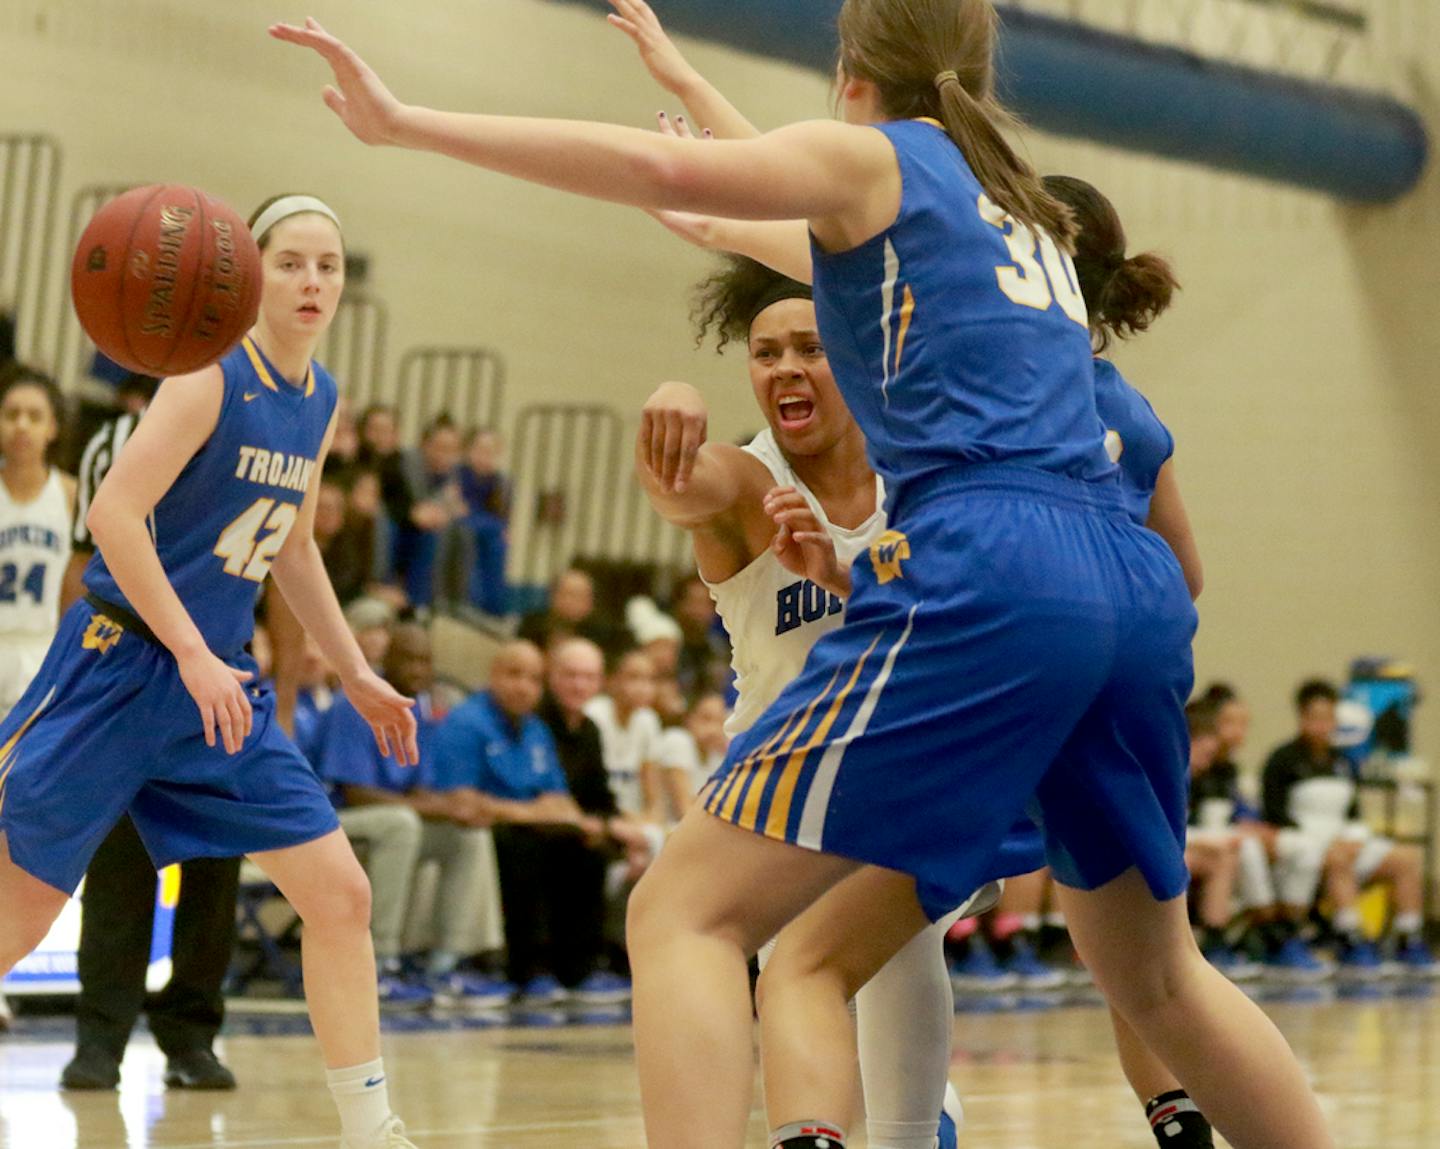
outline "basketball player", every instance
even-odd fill
[[[61,585],[70,550],[70,526],[75,504],[75,480],[48,463],[48,453],[59,434],[63,399],[51,379],[18,365],[11,365],[0,376],[0,647],[6,652],[0,663],[0,721],[16,703],[42,663],[57,623]],[[12,1014],[0,993],[0,1032],[9,1027]]]
[[[864,440],[836,387],[819,337],[811,288],[745,259],[735,259],[702,284],[699,323],[702,336],[713,331],[721,350],[732,341],[745,344],[752,391],[769,427],[744,448],[709,443],[685,491],[674,492],[647,465],[652,429],[673,418],[707,419],[704,398],[687,383],[665,383],[646,402],[636,446],[639,475],[658,514],[689,531],[700,575],[709,587],[731,639],[738,700],[725,732],[733,737],[747,729],[800,670],[815,640],[844,622],[844,601],[788,568],[775,547],[776,526],[766,508],[771,489],[783,488],[832,544],[841,562],[847,565],[885,530],[884,487],[866,460]],[[954,1146],[961,1104],[948,1082],[953,999],[943,950],[947,916],[901,950],[856,996],[860,1062],[870,1141],[877,1149],[932,1149],[938,1134],[941,1147]],[[1017,869],[1039,865],[1038,850]],[[827,913],[824,898],[809,912]]]
[[[1239,1149],[1315,1149],[1333,1144],[1298,1064],[1267,1017],[1202,960],[1189,929],[1184,897],[1185,741],[1182,707],[1192,683],[1190,644],[1196,619],[1179,563],[1163,540],[1129,520],[1095,405],[1088,322],[1069,256],[1074,220],[1007,144],[992,84],[996,13],[986,0],[847,0],[840,14],[839,123],[796,124],[755,140],[700,143],[607,125],[439,112],[401,104],[356,54],[317,25],[273,27],[275,37],[321,52],[336,76],[325,100],[361,141],[431,150],[533,182],[640,207],[808,222],[814,243],[817,314],[831,367],[887,488],[888,530],[856,564],[845,626],[820,638],[800,675],[732,747],[703,804],[682,821],[629,906],[637,1053],[651,1143],[733,1147],[744,1139],[753,1078],[746,956],[832,888],[846,902],[793,951],[827,958],[828,979],[798,979],[807,992],[767,1002],[790,1075],[768,1090],[774,1144],[798,1149],[845,1143],[833,1115],[848,1113],[855,1053],[846,1002],[901,947],[978,885],[1015,819],[1034,798],[1072,934],[1097,983]],[[699,450],[698,427],[674,423],[652,438],[649,465],[670,489],[684,491]]]
[[[304,919],[304,961],[311,1016],[340,1114],[344,1149],[402,1149],[411,1145],[390,1109],[380,1056],[375,966],[368,927],[369,886],[317,777],[274,720],[274,694],[251,683],[257,665],[245,652],[257,596],[271,571],[293,609],[341,675],[348,698],[369,722],[382,749],[411,764],[416,756],[413,706],[370,670],[343,619],[312,536],[315,497],[334,424],[335,383],[310,357],[335,313],[344,282],[344,249],[335,212],[313,196],[282,196],[261,207],[251,226],[264,260],[260,318],[242,344],[213,367],[164,382],[95,496],[87,517],[98,551],[85,573],[86,597],[68,611],[41,670],[0,731],[0,970],[8,969],[40,940],[77,884],[95,847],[127,809],[157,867],[195,857],[251,854]]]
[[[1114,341],[1144,331],[1167,309],[1178,284],[1166,261],[1151,253],[1127,257],[1125,232],[1112,203],[1090,184],[1072,177],[1046,177],[1045,187],[1074,212],[1079,229],[1074,263],[1092,334],[1097,408],[1107,430],[1107,448],[1120,465],[1130,517],[1165,537],[1179,560],[1193,599],[1203,588],[1202,566],[1172,465],[1173,438],[1148,403],[1103,355]],[[725,138],[752,138],[760,132],[683,57],[645,0],[611,0],[617,12],[608,19],[633,39],[650,73],[665,90],[678,97],[707,133]],[[1156,1138],[1169,1149],[1206,1149],[1213,1144],[1209,1124],[1177,1082],[1113,1009],[1118,1052],[1127,1077],[1142,1103]],[[783,225],[688,217],[660,212],[661,221],[683,238],[700,246],[747,250],[810,280],[809,236],[802,220],[787,238]],[[774,491],[767,499],[784,536],[776,545],[804,570],[806,543],[813,552],[808,560],[827,568],[835,561],[847,568],[853,557],[827,522],[815,520],[812,496],[802,490]],[[865,1026],[860,1027],[862,1080],[878,1079],[885,1071],[878,1057],[866,1062]],[[684,137],[694,135],[682,118],[676,123],[661,113],[661,132]],[[861,1003],[885,975],[883,971],[859,994]],[[911,1082],[924,1081],[924,1072],[910,1074]],[[867,1093],[867,1117],[875,1112]],[[912,1016],[892,1009],[891,1018]]]
[[[0,720],[14,707],[43,661],[58,622],[62,584],[71,549],[71,526],[77,488],[73,477],[48,464],[48,453],[59,436],[63,398],[52,380],[17,364],[0,377],[0,641],[7,653],[0,671]]]

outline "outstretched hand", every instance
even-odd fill
[[[610,24],[624,33],[635,43],[642,61],[656,82],[667,91],[678,96],[685,87],[697,79],[698,75],[673,42],[648,3],[643,0],[609,0],[615,11],[607,17]]]
[[[399,118],[404,106],[390,91],[373,70],[346,44],[324,30],[317,20],[308,17],[302,27],[278,22],[269,28],[269,35],[283,42],[314,50],[331,66],[335,83],[326,86],[323,92],[324,101],[358,139],[369,145],[393,143]]]
[[[833,539],[798,489],[786,486],[774,488],[765,495],[764,510],[778,528],[771,548],[785,569],[810,581],[841,598],[849,597],[851,586],[849,569],[839,562]]]

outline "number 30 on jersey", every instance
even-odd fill
[[[1088,329],[1088,315],[1072,260],[1046,232],[1036,232],[1007,213],[982,194],[978,201],[979,212],[984,221],[1002,231],[1013,263],[996,267],[997,282],[1004,294],[1015,303],[1040,311],[1048,310],[1053,303],[1058,303],[1067,317]]]
[[[296,520],[299,509],[298,505],[269,498],[260,498],[227,526],[220,536],[213,553],[225,560],[224,569],[227,574],[259,583],[264,581],[276,556],[283,546]]]

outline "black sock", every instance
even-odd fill
[[[772,1132],[770,1139],[771,1149],[844,1149],[844,1131],[838,1126],[827,1122],[807,1121],[786,1125]]]
[[[1162,1149],[1214,1149],[1211,1126],[1184,1090],[1176,1090],[1156,1096],[1146,1103],[1145,1111],[1155,1137]]]

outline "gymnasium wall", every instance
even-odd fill
[[[174,180],[204,184],[245,210],[276,190],[312,189],[330,199],[345,217],[350,244],[374,256],[372,288],[391,306],[391,351],[414,343],[487,344],[503,349],[510,363],[509,411],[529,400],[603,400],[633,411],[658,380],[684,376],[703,386],[714,403],[714,433],[728,437],[756,426],[740,362],[691,350],[685,293],[707,264],[639,214],[509,182],[435,158],[362,149],[320,104],[321,63],[266,40],[267,21],[313,14],[355,43],[406,99],[468,109],[614,119],[644,125],[662,102],[624,40],[589,11],[532,0],[432,0],[416,5],[309,0],[299,6],[252,0],[203,3],[156,0],[6,0],[0,12],[0,127],[53,133],[65,145],[65,198],[83,182]],[[1201,677],[1232,677],[1256,706],[1253,759],[1289,731],[1288,693],[1303,674],[1340,675],[1352,654],[1382,652],[1412,657],[1433,694],[1440,682],[1440,377],[1440,191],[1434,175],[1398,208],[1354,210],[1320,197],[1037,135],[1028,144],[1039,167],[1081,174],[1105,188],[1122,208],[1136,248],[1157,247],[1174,256],[1186,288],[1172,316],[1117,358],[1176,431],[1179,469],[1208,567],[1198,658]],[[1431,0],[1372,0],[1375,46],[1440,137],[1440,20]],[[763,126],[827,113],[827,85],[819,76],[696,44],[692,57]],[[1421,748],[1430,748],[1440,717],[1421,708]]]

